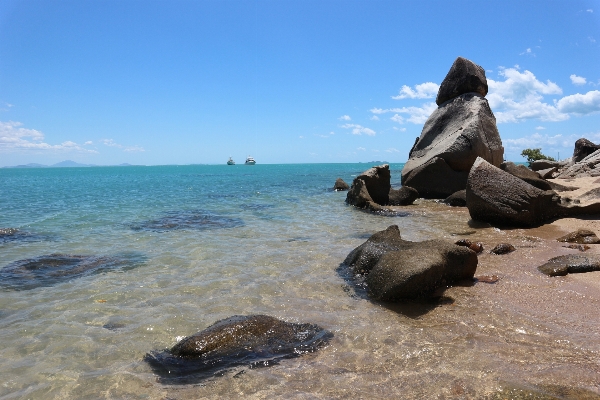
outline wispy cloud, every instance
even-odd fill
[[[525,55],[535,57],[536,55],[532,50],[531,48],[527,48],[526,50],[518,54],[521,55]]]
[[[412,107],[390,108],[391,109],[374,108],[369,111],[375,114],[383,114],[388,113],[405,114],[409,115],[406,121],[414,124],[424,124],[427,119],[436,108],[437,110],[437,105],[433,102],[424,103],[421,107],[411,106]],[[401,117],[404,122],[404,118],[399,115],[393,117],[395,122],[399,122]]]
[[[389,148],[385,150],[386,152],[391,153],[400,153],[400,151],[398,149],[394,148]]]
[[[104,144],[104,145],[121,149],[126,152],[143,152],[146,150],[142,147],[138,146],[125,146],[117,143],[112,139],[104,139],[100,141]]]
[[[571,76],[570,74],[570,79],[573,85],[584,85],[588,82],[587,81],[585,77],[581,77],[574,74],[572,74]]]
[[[371,136],[377,135],[375,131],[369,128],[367,128],[357,124],[345,124],[341,126],[341,127],[345,129],[351,129],[353,135],[361,135],[363,134]]]
[[[439,85],[435,83],[431,82],[426,82],[424,83],[415,85],[414,89],[406,85],[403,85],[399,92],[399,94],[395,96],[391,98],[396,100],[408,98],[413,99],[422,99],[433,98],[436,96],[439,89]]]
[[[360,151],[366,151],[366,148],[362,147],[358,147],[357,150]]]
[[[337,119],[344,121],[350,121],[351,119],[351,117],[347,115],[344,115],[340,117]]]
[[[74,151],[89,153],[97,153],[97,151],[84,148],[72,141],[67,141],[54,145],[44,142],[44,134],[38,130],[24,128],[22,123],[13,121],[4,122],[0,121],[0,151],[8,152],[15,151],[53,151],[57,152]]]

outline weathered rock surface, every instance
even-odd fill
[[[59,254],[55,253],[34,258],[15,261],[0,270],[0,287],[15,290],[28,290],[40,287],[50,286],[84,276],[105,272],[111,270],[126,270],[134,268],[142,263],[143,258],[139,256],[94,256]]]
[[[466,207],[466,190],[462,190],[458,191],[449,196],[445,199],[444,198],[444,203],[449,205],[453,207]]]
[[[570,166],[561,170],[555,178],[560,179],[570,178],[587,177],[593,177],[600,176],[600,150],[597,150],[581,160]]]
[[[590,141],[584,138],[580,138],[575,143],[574,152],[572,158],[572,163],[576,163],[583,160],[583,159],[596,151],[600,149],[600,145],[597,145]]]
[[[403,186],[398,190],[391,188],[389,194],[389,200],[388,205],[393,206],[403,206],[413,204],[415,200],[419,197],[419,192],[415,189],[407,186]]]
[[[477,93],[485,97],[488,91],[488,87],[484,69],[471,61],[462,57],[458,57],[454,62],[445,78],[440,86],[436,100],[436,104],[439,105],[462,94],[473,92]]]
[[[549,168],[535,171],[544,179],[549,179],[553,178],[553,174],[558,172],[558,168],[556,167],[553,167]]]
[[[159,380],[164,383],[179,384],[197,382],[214,376],[237,366],[257,367],[270,365],[281,359],[297,357],[303,354],[315,351],[327,344],[334,335],[315,324],[301,323],[290,323],[265,315],[251,315],[249,316],[234,316],[217,322],[206,329],[182,340],[169,350],[149,353],[143,358],[159,376]]]
[[[345,191],[349,189],[350,187],[343,179],[339,178],[337,178],[333,188],[334,191]]]
[[[568,255],[564,255],[552,258],[546,263],[538,267],[539,271],[550,276],[563,276],[572,273],[580,273],[596,271],[600,271],[600,257],[589,255],[570,254]]]
[[[413,298],[430,295],[437,289],[446,285],[450,285],[466,279],[472,279],[477,267],[477,256],[475,252],[466,247],[460,246],[441,240],[430,240],[422,242],[412,242],[406,241],[401,238],[398,226],[392,225],[385,230],[372,235],[366,242],[352,251],[346,258],[343,264],[355,274],[366,274],[366,282],[369,296],[375,300],[394,301],[405,298]]]
[[[467,187],[467,206],[472,219],[505,226],[537,226],[550,219],[554,218],[586,214],[600,214],[600,202],[588,201],[583,202],[581,196],[574,200],[568,197],[561,198],[556,192],[551,190],[543,191],[504,171],[491,165],[480,157],[474,164],[470,172]],[[594,199],[595,193],[588,194]]]
[[[402,171],[402,185],[414,187],[424,198],[444,198],[455,192],[465,188],[468,172],[478,156],[497,166],[503,161],[503,148],[494,117],[486,99],[477,94],[468,93],[459,96],[445,103],[433,112],[425,124],[420,137],[410,151],[409,158]]]
[[[564,162],[545,160],[537,160],[529,163],[529,168],[534,171],[538,171],[550,168],[559,168],[565,166]]]
[[[596,234],[592,231],[584,229],[580,229],[570,233],[557,239],[557,241],[562,242],[574,243],[585,244],[596,244],[600,243],[600,238],[598,238]]]

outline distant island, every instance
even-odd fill
[[[86,164],[78,163],[74,161],[70,160],[66,160],[52,165],[47,165],[36,163],[30,163],[22,165],[10,166],[6,166],[1,168],[59,168],[82,167],[96,167],[100,165],[92,164]],[[115,166],[135,166],[127,163],[123,163],[118,165],[112,165]]]

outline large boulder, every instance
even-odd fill
[[[574,189],[554,182],[548,181],[541,177],[540,173],[532,170],[523,165],[517,165],[512,162],[504,162],[500,165],[500,169],[511,174],[512,175],[517,177],[537,188],[543,190],[568,191]]]
[[[368,295],[375,300],[393,301],[430,295],[438,288],[465,280],[472,279],[477,267],[477,257],[476,252],[466,247],[442,240],[430,240],[422,242],[414,242],[406,241],[401,238],[398,226],[392,225],[385,230],[375,234],[364,243],[352,251],[345,259],[344,265],[352,270],[353,274],[359,274],[366,275],[366,281],[368,289]]]
[[[246,365],[247,366],[268,365],[279,359],[297,357],[302,354],[312,352],[323,346],[332,338],[333,334],[314,324],[302,323],[290,323],[265,315],[252,315],[248,316],[235,316],[219,321],[202,331],[181,340],[169,350],[149,353],[144,358],[159,376],[159,380],[164,383],[192,383],[216,376],[233,367]]]
[[[470,214],[473,219],[498,225],[511,226],[537,226],[553,218],[584,214],[600,214],[600,202],[589,201],[581,202],[581,195],[578,202],[567,197],[562,198],[555,191],[538,189],[523,180],[504,171],[494,166],[479,157],[475,162],[469,174],[466,191],[467,205]]]
[[[560,168],[566,165],[567,164],[563,161],[554,161],[543,159],[539,160],[536,160],[529,163],[529,168],[534,171],[538,171],[547,169],[552,168]]]
[[[485,97],[488,91],[487,79],[485,75],[485,71],[482,67],[463,57],[458,57],[454,62],[447,75],[440,86],[436,100],[436,104],[439,105],[462,94],[473,92]]]
[[[356,205],[352,199],[355,185],[358,181],[362,181],[365,189],[372,201],[380,205],[384,205],[388,204],[391,185],[390,181],[391,175],[388,163],[380,166],[375,166],[359,175],[355,178],[348,194],[346,202],[349,204]]]
[[[444,198],[459,190],[465,189],[468,172],[476,158],[480,157],[497,166],[503,161],[503,149],[495,118],[486,99],[477,93],[466,93],[445,102],[433,112],[425,124],[421,134],[409,154],[409,158],[402,171],[402,184],[416,189],[423,198]]]
[[[590,141],[584,138],[580,138],[575,143],[574,152],[572,158],[572,163],[576,163],[582,160],[591,154],[600,149],[600,145],[597,145]]]

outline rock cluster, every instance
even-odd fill
[[[388,163],[380,166],[375,166],[357,176],[353,181],[346,198],[346,203],[362,209],[367,209],[374,212],[383,211],[382,206],[410,205],[419,197],[419,193],[415,189],[404,186],[397,190],[391,188],[391,176]]]
[[[485,97],[487,93],[487,82],[483,68],[466,59],[458,57],[440,87],[436,101],[439,107],[431,114],[409,154],[409,158],[402,171],[402,184],[416,189],[423,198],[445,198],[458,191],[465,189],[469,170],[478,156],[496,166],[500,166],[504,152],[494,116]]]
[[[478,261],[476,252],[467,247],[442,240],[431,240],[420,242],[411,242],[402,239],[397,225],[392,225],[385,230],[374,234],[364,243],[352,251],[346,258],[343,265],[351,270],[354,275],[366,275],[366,282],[368,289],[368,295],[375,300],[392,301],[401,299],[421,297],[432,294],[436,289],[465,280],[472,280],[477,267]]]

